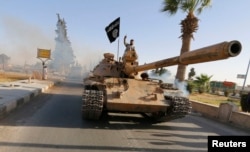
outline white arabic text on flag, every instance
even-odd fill
[[[105,29],[106,32],[110,42],[111,43],[115,41],[118,36],[119,38],[120,24],[120,17],[119,17],[116,19],[108,25]]]

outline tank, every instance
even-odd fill
[[[114,59],[114,54],[110,53],[104,53],[104,57],[96,67],[91,72],[89,76],[83,79],[83,86],[84,86],[82,98],[82,119],[99,119],[104,114],[108,112],[139,113],[149,118],[155,122],[163,122],[183,117],[190,113],[192,108],[189,98],[184,96],[182,91],[178,90],[173,84],[169,84],[157,79],[150,78],[148,74],[143,71],[176,65],[181,64],[187,65],[192,64],[221,60],[237,56],[241,51],[241,43],[235,40],[228,42],[223,42],[188,52],[185,53],[179,56],[168,58],[150,63],[141,65],[138,64],[138,53],[134,50],[125,50],[123,55],[118,61]]]

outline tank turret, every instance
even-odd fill
[[[213,45],[206,47],[187,52],[178,56],[162,60],[151,63],[138,66],[136,66],[130,65],[125,67],[124,72],[129,75],[129,74],[134,73],[141,71],[153,69],[175,65],[180,64],[186,65],[213,61],[219,60],[226,59],[230,57],[234,57],[241,53],[241,43],[238,41],[231,41],[229,42],[224,42]]]
[[[124,54],[122,58],[122,61],[115,61],[114,59],[114,55],[111,53],[106,53],[104,54],[104,58],[95,68],[93,72],[94,75],[103,77],[107,76],[120,77],[132,77],[138,73],[138,72],[153,69],[181,64],[187,65],[189,64],[193,64],[207,62],[219,60],[226,59],[230,57],[234,57],[238,55],[241,51],[242,46],[240,42],[238,41],[231,41],[229,42],[224,42],[213,45],[187,52],[179,56],[174,57],[165,59],[158,61],[142,65],[138,65],[137,58],[138,58],[137,54],[135,50],[125,50]]]

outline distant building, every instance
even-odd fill
[[[9,69],[9,63],[10,57],[8,57],[8,56],[4,54],[0,54],[0,68],[1,70],[5,70]]]
[[[210,87],[212,91],[213,92],[218,91],[222,91],[222,92],[226,91],[231,92],[235,92],[236,88],[236,84],[235,82],[225,81],[211,81],[210,83]]]

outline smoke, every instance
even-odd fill
[[[173,83],[174,82],[174,78],[175,77],[171,76],[171,72],[167,70],[167,71],[160,75],[153,72],[154,71],[149,72],[149,77],[152,78],[159,79],[163,81],[165,83]]]
[[[10,61],[11,64],[17,64],[22,65],[25,63],[31,64],[40,61],[36,58],[37,56],[37,48],[40,48],[51,49],[53,45],[53,37],[49,37],[44,34],[41,29],[34,25],[32,25],[18,18],[17,18],[10,16],[4,16],[1,20],[0,25],[4,33],[4,37],[2,38],[4,41],[4,45],[5,47],[1,49],[2,52],[11,58]]]
[[[103,56],[104,52],[96,50],[89,48],[84,48],[79,50],[81,50],[81,52],[76,52],[76,56],[78,61],[81,65],[84,65],[87,71],[91,71],[99,62],[99,60],[100,62],[102,58],[103,60]]]
[[[37,58],[37,48],[51,49],[53,53],[55,49],[55,39],[56,35],[54,27],[51,31],[45,32],[37,26],[24,21],[22,19],[11,16],[1,16],[0,25],[0,33],[1,31],[0,40],[1,38],[0,44],[1,48],[0,49],[0,54],[6,54],[10,59],[9,63],[15,65],[19,65],[23,66],[25,63],[30,64],[34,64],[41,61]],[[77,44],[73,42],[72,45],[72,49],[74,50],[74,54],[76,58],[76,62],[82,66],[83,75],[88,75],[103,57],[103,52],[85,45],[84,47],[81,43]],[[49,65],[52,61],[48,61]],[[55,25],[52,26],[55,27]]]
[[[187,82],[185,81],[180,82],[177,78],[174,82],[176,89],[177,87],[179,91],[180,90],[182,92],[182,96],[187,97],[189,96],[189,91],[187,89]]]
[[[164,94],[169,94],[169,93],[173,95],[177,95],[185,97],[188,97],[189,95],[189,93],[187,89],[187,82],[184,81],[180,82],[180,81],[176,79],[172,76],[170,71],[167,71],[161,75],[157,74],[153,73],[155,72],[150,72],[149,75],[150,78],[160,79],[161,80],[165,83],[169,83],[173,84],[173,87],[176,88],[182,92],[167,92]]]

